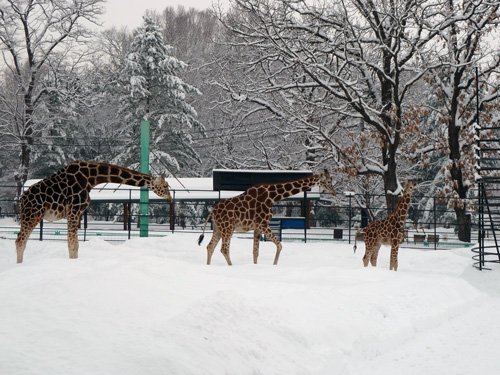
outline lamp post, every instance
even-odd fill
[[[349,201],[349,205],[348,222],[348,242],[350,245],[351,241],[351,230],[352,210],[352,198],[355,194],[355,193],[350,191],[346,191],[345,190],[344,195],[348,197]]]

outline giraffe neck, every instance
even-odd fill
[[[319,183],[319,178],[314,175],[297,180],[288,182],[280,183],[269,185],[269,195],[273,202],[276,202],[291,196],[305,191]]]
[[[404,223],[406,220],[407,215],[411,200],[411,191],[409,192],[405,192],[403,196],[399,201],[397,206],[393,213],[393,216],[399,221]]]
[[[70,173],[74,170],[79,171],[83,176],[87,176],[90,187],[93,187],[99,184],[109,182],[141,187],[144,186],[150,187],[152,184],[152,176],[142,173],[117,165],[105,163],[80,161],[69,164],[66,172]]]

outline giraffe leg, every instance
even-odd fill
[[[257,260],[259,255],[259,246],[260,236],[261,234],[259,230],[257,229],[255,229],[254,233],[253,252],[253,260],[254,264],[257,264]]]
[[[382,244],[377,244],[379,245],[375,246],[370,257],[370,261],[371,265],[375,267],[377,266],[377,261],[379,252],[381,245]]]
[[[69,259],[78,259],[78,250],[79,246],[78,239],[78,227],[80,219],[80,213],[72,213],[68,215],[67,222],[67,233],[68,241]]]
[[[230,247],[231,235],[227,235],[229,236],[223,236],[222,239],[222,243],[221,252],[225,258],[227,262],[227,263],[230,267],[232,264],[231,260],[230,259],[229,249]]]
[[[216,246],[220,240],[221,236],[220,232],[216,229],[213,233],[211,240],[207,246],[207,265],[211,265],[211,259]]]
[[[363,263],[364,267],[367,267],[375,247],[374,241],[369,237],[368,233],[365,233],[365,239],[364,237],[365,247],[365,253],[362,259],[363,259]]]
[[[390,264],[390,270],[392,270],[397,271],[398,265],[398,258],[399,242],[395,241],[396,242],[393,242],[391,247]]]
[[[275,237],[270,228],[267,225],[260,228],[261,232],[275,244],[277,249],[276,250],[276,254],[274,260],[273,265],[277,265],[282,246],[281,242]]]
[[[369,263],[370,257],[371,259],[372,249],[367,245],[365,245],[365,253],[363,257],[363,263],[364,267],[367,267]]]
[[[21,219],[21,226],[20,231],[15,242],[16,243],[17,263],[23,263],[23,257],[24,251],[26,247],[27,241],[29,237],[33,230],[40,221],[41,217],[32,220],[28,222]]]

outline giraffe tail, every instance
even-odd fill
[[[357,247],[357,243],[358,233],[363,233],[363,229],[359,229],[361,230],[356,231],[355,238],[354,246],[353,248],[353,252],[356,253]]]
[[[201,235],[199,236],[198,241],[198,245],[201,245],[202,241],[203,242],[206,226],[208,222],[211,217],[212,214],[210,213],[205,221],[203,228],[203,231]]]
[[[200,246],[203,241],[204,238],[204,234],[201,234],[198,239],[198,245]]]

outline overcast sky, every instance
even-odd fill
[[[107,0],[105,4],[105,13],[102,17],[103,26],[106,28],[113,26],[119,27],[126,26],[131,30],[137,27],[142,21],[142,17],[147,9],[151,9],[161,11],[168,6],[175,6],[182,5],[187,8],[193,7],[200,10],[204,9],[211,8],[213,0]],[[228,0],[222,2],[228,2]]]

